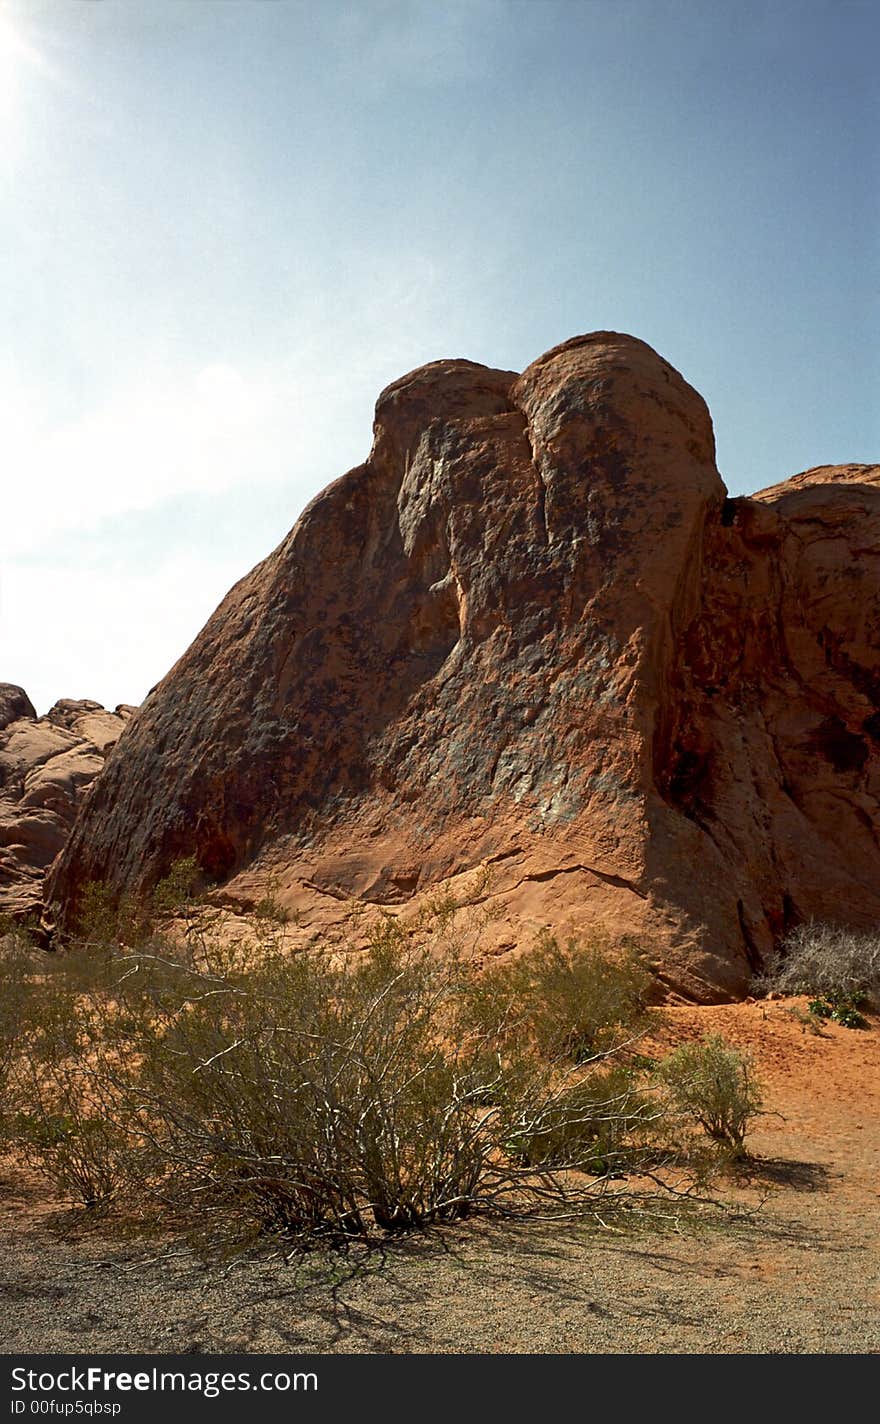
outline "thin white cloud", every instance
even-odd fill
[[[283,362],[272,365],[218,358],[182,368],[151,364],[135,378],[64,421],[53,417],[44,391],[30,387],[18,376],[14,348],[0,355],[0,420],[8,480],[4,495],[3,558],[36,556],[78,531],[94,531],[122,515],[156,509],[190,495],[218,495],[237,489],[283,485],[290,490],[291,524],[303,503],[322,485],[365,457],[370,447],[372,405],[381,387],[419,363],[441,356],[470,354],[448,330],[448,310],[472,310],[469,292],[453,292],[430,260],[414,255],[390,271],[391,263],[379,254],[364,254],[361,273],[365,289],[324,298],[308,313]]]
[[[246,373],[218,361],[175,380],[166,375],[121,392],[72,421],[51,429],[42,417],[37,393],[24,387],[8,371],[0,376],[0,428],[4,429],[5,461],[11,477],[4,495],[4,556],[27,555],[46,547],[47,542],[76,530],[89,529],[128,511],[147,510],[191,492],[219,493],[242,481],[271,482],[283,475],[295,440],[299,413],[296,395],[284,381]]]

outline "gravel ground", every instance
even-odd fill
[[[880,1032],[836,1030],[812,1042],[781,1009],[770,1022],[754,1005],[719,1010],[678,1010],[675,1038],[720,1025],[732,1040],[758,1048],[759,1064],[769,1083],[769,1106],[785,1116],[765,1118],[749,1144],[762,1159],[753,1181],[724,1189],[728,1199],[751,1208],[770,1190],[770,1197],[753,1217],[615,1234],[599,1228],[466,1224],[328,1267],[317,1259],[296,1268],[262,1258],[208,1267],[189,1254],[69,1229],[69,1216],[48,1200],[38,1180],[9,1165],[0,1179],[2,1349],[7,1353],[331,1353],[860,1353],[880,1353],[880,1221],[877,1169],[880,1157]]]

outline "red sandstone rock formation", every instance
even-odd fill
[[[44,871],[64,845],[86,793],[134,709],[120,706],[115,714],[105,711],[97,702],[62,700],[40,719],[22,688],[0,683],[0,912],[20,917],[40,909]]]
[[[282,903],[298,909],[304,939],[341,920],[351,899],[393,906],[487,865],[497,918],[485,933],[489,952],[528,942],[542,924],[578,930],[598,923],[654,944],[665,979],[698,998],[740,994],[776,936],[809,915],[867,926],[880,920],[880,654],[880,492],[877,466],[814,470],[752,499],[729,500],[715,465],[711,419],[702,398],[646,344],[627,336],[600,332],[564,343],[517,375],[461,361],[434,362],[394,383],[378,398],[372,454],[312,502],[281,546],[232,590],[194,643],[143,706],[94,789],[50,878],[49,895],[63,917],[87,879],[104,878],[117,890],[149,887],[175,858],[194,852],[230,904],[252,904],[273,876]]]

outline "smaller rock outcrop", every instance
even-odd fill
[[[44,716],[38,717],[23,688],[0,682],[0,912],[21,918],[40,908],[44,873],[65,843],[86,794],[135,709],[122,705],[111,713],[95,701],[62,699]]]

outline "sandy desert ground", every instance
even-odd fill
[[[178,1247],[121,1239],[99,1225],[84,1231],[38,1180],[7,1161],[0,1179],[2,1348],[5,1352],[284,1353],[798,1353],[863,1354],[880,1352],[880,1020],[861,1032],[829,1024],[821,1037],[804,1028],[783,1000],[710,1008],[679,1007],[663,1009],[656,1040],[671,1044],[715,1030],[754,1055],[772,1114],[761,1119],[749,1141],[758,1161],[749,1179],[722,1187],[727,1199],[749,1208],[766,1198],[756,1215],[678,1229],[644,1228],[620,1235],[594,1226],[466,1224],[392,1245],[383,1255],[353,1256],[330,1269],[316,1258],[296,1267],[264,1259],[242,1259],[228,1266],[206,1265]]]

